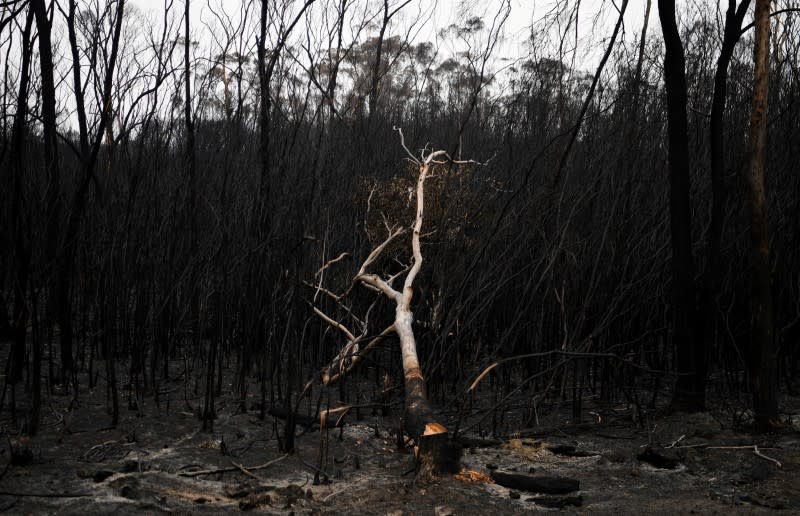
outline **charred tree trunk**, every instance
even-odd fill
[[[755,71],[751,117],[748,165],[745,174],[745,181],[751,218],[751,252],[752,280],[751,317],[755,328],[750,366],[756,426],[765,429],[780,425],[777,403],[777,370],[771,286],[770,253],[765,186],[767,131],[768,82],[769,76],[770,0],[757,0],[755,15],[755,34],[754,55]]]
[[[373,120],[377,109],[381,75],[381,66],[384,40],[386,31],[389,23],[394,14],[409,2],[406,2],[391,13],[389,11],[389,0],[384,0],[383,5],[383,16],[380,30],[376,40],[375,59],[373,66],[370,90],[368,96],[368,120]]]
[[[185,20],[184,49],[184,80],[185,84],[184,121],[186,133],[185,152],[185,164],[187,177],[189,185],[189,201],[188,216],[190,220],[191,236],[191,244],[190,260],[195,250],[196,224],[195,220],[196,186],[195,139],[194,123],[192,118],[191,85],[191,72],[190,49],[191,44],[190,27],[190,0],[185,0],[184,16]]]
[[[25,144],[28,88],[32,51],[30,39],[33,16],[33,11],[29,8],[22,36],[23,51],[16,111],[12,130],[8,172],[12,175],[10,182],[12,186],[11,212],[9,217],[16,261],[16,277],[14,281],[14,303],[12,327],[13,341],[11,355],[11,366],[9,372],[8,383],[15,384],[22,380],[23,367],[26,353],[26,340],[27,324],[29,313],[26,298],[26,293],[30,269],[31,251],[29,238],[26,234],[24,221],[25,201],[22,179],[24,173],[23,156]],[[0,399],[0,407],[4,401]]]
[[[715,302],[720,281],[721,257],[721,246],[727,190],[725,183],[725,155],[724,134],[728,71],[735,47],[740,38],[742,23],[751,0],[743,0],[737,8],[735,0],[729,0],[726,14],[723,41],[715,72],[709,132],[711,151],[711,175],[712,197],[711,218],[706,240],[706,267],[701,280],[701,289],[694,333],[695,342],[703,343],[703,355],[698,357],[701,361],[701,369],[706,372],[708,368],[710,346],[714,338],[715,312]],[[698,396],[701,390],[704,396],[706,379],[704,374],[702,380],[698,378]]]
[[[40,416],[41,400],[41,376],[42,346],[38,322],[39,315],[37,309],[37,294],[31,285],[30,291],[31,307],[32,333],[32,340],[31,344],[32,350],[31,382],[32,386],[32,406],[28,422],[28,431],[32,436],[37,433]]]
[[[44,196],[48,219],[46,233],[45,254],[52,263],[56,261],[58,253],[59,224],[61,215],[60,204],[60,178],[58,158],[55,81],[51,37],[52,22],[48,17],[45,0],[31,0],[31,7],[34,12],[38,34],[41,83],[42,111],[42,125],[44,138],[44,160],[48,185]],[[34,436],[38,430],[40,406],[38,397],[33,403],[28,431]],[[63,345],[69,345],[70,341],[62,341],[62,360],[64,369],[71,369],[71,349],[64,349]],[[38,388],[39,376],[34,374],[34,389]],[[38,370],[40,364],[34,364],[34,372]],[[34,361],[38,360],[35,352]],[[62,335],[66,329],[61,328]]]
[[[707,369],[707,348],[705,340],[696,341],[691,330],[696,313],[694,278],[694,263],[691,238],[690,168],[688,141],[687,92],[684,51],[677,24],[674,0],[658,0],[659,12],[665,45],[664,78],[667,96],[668,136],[668,157],[670,181],[670,219],[672,259],[672,338],[676,355],[678,378],[673,398],[673,407],[680,410],[697,411],[704,409],[704,398]]]
[[[257,42],[257,66],[258,70],[260,99],[259,106],[259,143],[258,150],[260,169],[260,177],[259,190],[256,205],[256,216],[257,232],[262,238],[266,237],[266,227],[268,223],[268,210],[270,193],[269,174],[269,164],[270,130],[271,122],[270,118],[271,110],[270,84],[272,71],[267,63],[266,46],[268,11],[269,1],[261,0],[261,7],[259,23],[259,36]]]
[[[56,300],[58,308],[58,316],[61,333],[61,352],[63,376],[62,381],[66,384],[72,378],[75,388],[74,396],[77,396],[77,378],[73,360],[72,318],[73,314],[71,294],[71,287],[77,241],[81,221],[85,212],[89,189],[99,155],[102,139],[107,128],[111,123],[111,95],[125,6],[125,0],[119,0],[116,9],[112,45],[103,83],[101,113],[92,147],[88,148],[88,132],[86,126],[84,102],[80,79],[80,72],[74,68],[80,65],[75,63],[73,67],[73,77],[80,124],[81,168],[82,175],[72,203],[66,227],[63,243],[58,252],[57,263]],[[77,54],[74,31],[74,5],[71,5],[68,19],[71,44],[74,58]]]

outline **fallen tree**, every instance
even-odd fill
[[[411,306],[414,293],[414,282],[423,264],[420,238],[424,217],[425,182],[433,165],[478,163],[474,161],[453,161],[444,150],[423,151],[419,159],[408,150],[401,129],[395,128],[409,160],[417,167],[418,175],[416,183],[416,215],[411,228],[411,242],[412,264],[392,276],[384,277],[370,270],[390,244],[407,232],[407,228],[384,221],[388,234],[384,241],[373,248],[361,265],[349,286],[343,294],[337,294],[323,287],[323,275],[328,268],[351,255],[344,253],[326,263],[317,271],[313,287],[315,291],[314,300],[323,295],[333,300],[353,315],[342,303],[359,285],[382,295],[395,303],[395,316],[392,324],[374,337],[368,337],[369,314],[375,304],[374,302],[363,319],[352,317],[361,327],[359,337],[343,323],[336,320],[314,305],[313,310],[325,323],[339,331],[346,337],[347,343],[321,374],[323,384],[332,385],[358,367],[368,353],[393,333],[399,340],[404,378],[405,405],[404,410],[404,430],[414,441],[418,465],[428,468],[435,473],[455,473],[459,471],[461,446],[451,440],[447,429],[428,402],[424,378],[419,363],[416,341],[412,326],[414,318]],[[401,289],[394,288],[394,283],[405,274]]]
[[[492,472],[490,475],[493,481],[499,485],[509,488],[547,494],[565,494],[579,490],[579,481],[571,478],[547,476],[534,476],[512,473]]]

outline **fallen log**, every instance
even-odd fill
[[[320,416],[311,416],[295,413],[294,418],[295,422],[310,430],[320,427]],[[331,409],[328,413],[325,423],[325,428],[336,428],[344,426],[344,414],[334,414],[338,409]],[[275,405],[268,410],[268,414],[279,419],[285,420],[289,417],[285,406],[279,405]]]
[[[577,450],[575,446],[562,444],[552,444],[550,445],[546,445],[545,449],[554,454],[570,457],[586,457],[600,455],[597,453],[587,452],[585,451]]]
[[[564,494],[579,490],[579,481],[574,479],[563,477],[539,476],[534,476],[519,474],[515,474],[492,471],[490,475],[494,482],[501,486],[513,489],[546,494]]]
[[[675,469],[680,463],[680,457],[676,449],[672,448],[664,448],[660,446],[649,446],[636,457],[640,461],[646,462],[655,467],[661,469]]]
[[[573,506],[578,507],[582,505],[582,497],[578,495],[576,496],[559,497],[557,496],[546,496],[527,498],[525,501],[534,503],[539,506],[551,508],[564,508],[568,506]]]

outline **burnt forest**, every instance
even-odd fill
[[[0,511],[12,514],[284,514],[476,515],[548,512],[619,514],[788,514],[800,512],[800,5],[794,0],[171,0],[0,0]]]

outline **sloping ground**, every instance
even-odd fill
[[[297,437],[297,454],[286,457],[278,451],[271,418],[261,422],[254,413],[234,414],[235,404],[220,403],[214,433],[199,432],[200,423],[191,411],[161,406],[160,412],[150,403],[140,411],[130,411],[116,429],[102,428],[107,423],[102,388],[81,394],[82,406],[70,414],[66,397],[53,398],[40,436],[29,440],[17,436],[6,412],[0,422],[15,448],[15,461],[0,480],[0,509],[10,513],[63,514],[231,513],[245,510],[268,514],[503,514],[556,510],[543,505],[562,504],[565,511],[623,514],[681,513],[721,513],[764,514],[800,512],[800,434],[789,425],[781,435],[756,436],[727,429],[710,415],[675,415],[653,421],[648,433],[628,425],[602,423],[569,427],[540,436],[534,431],[505,440],[498,446],[465,449],[463,460],[465,467],[480,473],[472,483],[451,478],[435,479],[414,478],[412,455],[397,450],[395,436],[382,427],[390,420],[377,418],[351,424],[329,432],[320,484],[314,486],[321,436],[316,430]],[[481,480],[494,471],[569,477],[580,481],[580,491],[562,497],[515,491]],[[0,469],[10,462],[11,448],[0,450]],[[673,468],[655,467],[643,459]]]

